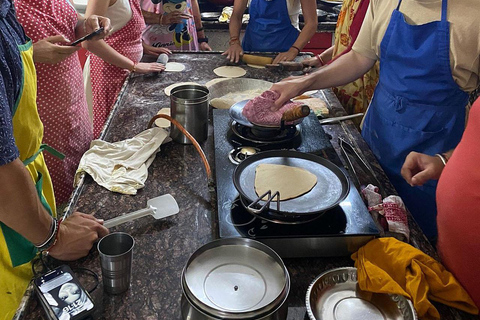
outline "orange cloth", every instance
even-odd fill
[[[360,289],[371,292],[399,294],[411,299],[420,319],[440,319],[440,315],[429,299],[451,306],[472,314],[478,314],[478,309],[468,294],[457,281],[452,274],[445,269],[439,262],[410,245],[393,238],[379,238],[369,242],[352,255],[358,275],[358,281]]]
[[[437,247],[442,261],[446,268],[451,271],[468,292],[476,304],[480,307],[480,278],[476,272],[476,268],[480,265],[480,238],[479,233],[480,227],[479,210],[480,196],[480,171],[478,167],[480,160],[480,148],[478,140],[478,133],[480,129],[480,98],[471,107],[466,129],[461,140],[442,173],[437,188],[437,215],[438,237]]]

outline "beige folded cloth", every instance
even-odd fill
[[[161,145],[169,135],[165,129],[155,127],[144,131],[133,138],[113,143],[106,142],[102,140],[96,140],[92,141],[90,149],[84,154],[81,160],[75,176],[75,185],[79,183],[81,173],[86,172],[100,185],[111,191],[132,195],[136,194],[138,189],[143,188],[148,175],[148,168],[153,161]]]

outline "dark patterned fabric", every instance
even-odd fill
[[[0,0],[0,165],[6,164],[16,159],[19,155],[18,150],[15,144],[13,133],[12,121],[15,104],[19,96],[22,84],[22,62],[17,45],[24,44],[27,39],[22,28],[16,19],[13,5],[11,1],[7,0]]]

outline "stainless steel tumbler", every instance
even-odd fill
[[[115,232],[103,237],[98,243],[98,249],[100,256],[103,284],[104,289],[107,293],[114,294],[119,294],[128,290],[130,283],[132,265],[133,249],[135,242],[132,236],[126,233],[120,232]]]
[[[173,88],[170,95],[171,105],[171,116],[181,124],[198,142],[202,142],[207,139],[208,131],[208,123],[209,91],[205,86],[197,85],[183,85]],[[171,126],[171,138],[176,142],[184,144],[191,144],[190,140],[173,124]]]

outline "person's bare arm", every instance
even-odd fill
[[[137,64],[128,58],[124,56],[111,47],[103,40],[99,40],[97,41],[86,41],[82,43],[82,46],[105,61],[120,68],[138,72],[140,73],[159,72],[163,71],[164,69],[163,65],[156,63],[139,63]],[[85,17],[88,19],[91,15],[104,16],[106,13],[110,3],[110,1],[100,0],[89,0],[86,11]]]
[[[285,52],[279,53],[273,62],[275,64],[282,61],[292,61],[310,40],[315,33],[317,29],[318,21],[316,11],[316,0],[301,0],[302,13],[304,17],[304,26],[301,31],[297,39],[289,50]]]
[[[230,47],[221,55],[226,55],[228,60],[232,62],[238,62],[240,59],[240,57],[243,53],[240,40],[240,33],[242,22],[243,15],[247,6],[248,0],[234,0],[234,6],[229,25],[230,41]]]
[[[192,7],[192,11],[194,19],[196,30],[200,30],[201,31],[196,31],[197,33],[197,37],[200,38],[206,38],[205,32],[203,29],[203,25],[201,19],[201,14],[198,2],[197,0],[193,0],[191,1]],[[199,45],[201,51],[213,51],[210,47],[207,42],[201,42]]]
[[[274,84],[270,89],[281,93],[280,98],[275,103],[277,109],[290,99],[303,93],[310,90],[330,88],[352,82],[367,72],[374,64],[376,60],[365,57],[353,50],[339,58],[329,65],[321,68],[317,71],[305,76],[279,82]]]
[[[306,66],[319,67],[326,64],[327,63],[332,59],[333,54],[334,46],[331,46],[331,47],[325,50],[325,51],[318,55],[315,55],[314,57],[303,60],[302,63]],[[319,56],[321,57],[321,62],[318,57]]]
[[[2,190],[0,193],[0,221],[20,234],[35,245],[39,245],[46,241],[50,234],[52,222],[52,218],[48,213],[41,203],[29,173],[21,161],[18,158],[13,161],[5,165],[0,166],[0,181],[2,181]],[[65,220],[60,226],[57,243],[50,252],[53,257],[64,260],[72,260],[80,258],[87,255],[93,244],[98,238],[103,236],[109,232],[103,225],[103,222],[89,215],[79,213],[75,213],[73,216]]]

